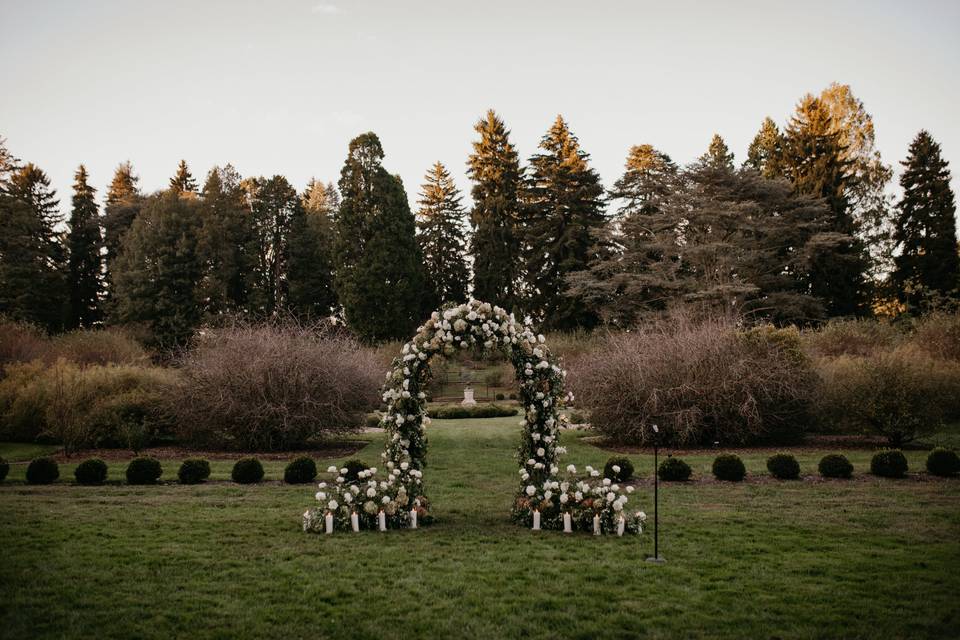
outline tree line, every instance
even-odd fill
[[[804,96],[782,129],[767,117],[740,165],[718,134],[698,160],[681,168],[663,151],[641,143],[630,149],[623,174],[607,190],[567,122],[559,115],[524,165],[503,120],[491,109],[478,121],[467,167],[473,204],[469,211],[446,167],[440,161],[428,169],[413,212],[403,182],[383,166],[384,150],[374,132],[352,139],[337,185],[313,180],[300,192],[282,175],[243,178],[231,165],[211,169],[200,186],[183,160],[165,190],[145,195],[129,162],[118,166],[100,208],[83,164],[76,171],[68,220],[61,219],[57,196],[41,168],[15,158],[0,138],[0,314],[40,325],[52,331],[109,324],[137,325],[157,345],[185,344],[202,324],[228,314],[267,317],[286,312],[306,319],[340,315],[357,334],[370,342],[405,337],[431,309],[472,296],[536,318],[546,329],[567,330],[608,325],[627,328],[679,305],[710,311],[738,312],[777,323],[816,323],[832,317],[910,311],[957,303],[960,268],[949,168],[932,136],[922,130],[911,143],[900,180],[903,196],[893,203],[888,189],[893,173],[876,149],[872,118],[847,85],[832,85],[818,95]]]

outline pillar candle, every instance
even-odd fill
[[[325,518],[326,534],[332,534],[334,530],[334,518],[332,513],[327,512]]]
[[[563,528],[564,533],[572,533],[572,520],[571,516],[569,512],[565,512],[563,517],[564,529]]]
[[[359,524],[358,515],[355,511],[351,515],[351,525],[354,532],[359,532]]]
[[[386,519],[384,511],[381,510],[378,515],[378,522],[380,531],[387,531],[386,523]]]
[[[625,522],[624,518],[620,515],[617,526],[617,536],[623,536],[625,529]]]
[[[533,513],[533,530],[541,530],[541,513],[536,509]]]
[[[595,515],[593,519],[593,531],[594,535],[601,535],[601,526],[600,519],[599,515]]]
[[[410,529],[417,529],[417,512],[415,508],[410,510]]]

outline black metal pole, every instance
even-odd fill
[[[659,558],[658,543],[658,480],[658,445],[655,439],[654,447],[655,461],[654,467],[655,485],[655,520],[654,524],[655,532],[655,547],[654,558]]]

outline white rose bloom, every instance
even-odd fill
[[[632,494],[634,492],[635,488],[636,487],[631,486],[627,486],[626,489],[626,490],[628,494]]]
[[[387,496],[383,496],[382,501],[381,499],[382,504],[387,504],[390,502],[390,498]]]
[[[545,500],[549,500],[552,496],[553,494],[551,490],[546,490],[544,493],[544,498]]]
[[[368,470],[371,475],[372,475],[377,473],[377,469],[376,467],[372,467]]]
[[[350,490],[354,495],[358,495],[360,492],[360,488],[356,485],[351,485]]]
[[[578,502],[583,500],[583,493],[579,491],[576,491],[574,495],[575,498]]]
[[[613,465],[612,468],[613,472],[619,474],[621,470],[621,467],[618,465]]]
[[[566,504],[568,502],[569,498],[568,494],[566,493],[562,493],[559,499],[562,504]]]
[[[338,472],[338,468],[335,466],[329,466],[327,470],[328,473],[336,473]]]
[[[571,464],[566,467],[566,471],[569,473],[573,474],[577,472],[575,465]]]
[[[546,453],[544,448],[540,447],[541,448],[538,448],[536,452],[539,457],[543,457],[545,454]]]
[[[611,484],[611,480],[608,478],[604,478],[603,481],[604,486],[610,486]]]
[[[321,482],[318,484],[318,488],[322,489],[326,488],[327,484],[326,482]]]
[[[611,492],[608,492],[606,496],[606,501],[608,502],[612,502],[615,498],[615,494]]]
[[[523,473],[521,477],[523,481],[525,481],[529,480],[530,476],[528,473]]]
[[[402,462],[400,466],[401,470],[407,470],[409,467],[409,463],[405,461],[403,462]]]
[[[592,473],[593,471],[593,467],[589,465],[588,464],[585,468],[586,472],[588,473]]]
[[[336,500],[330,500],[328,504],[328,509],[332,510],[336,510],[339,506]]]
[[[618,512],[622,511],[623,507],[621,503],[619,501],[615,501],[617,502],[614,502],[613,507],[614,511]]]
[[[353,498],[353,494],[351,493],[345,493],[343,496],[344,501],[348,504],[352,503]]]
[[[567,492],[569,488],[569,482],[564,481],[559,484],[559,489],[564,492]]]
[[[532,485],[528,485],[525,490],[527,494],[527,495],[531,497],[535,495],[536,491],[536,488]]]
[[[345,467],[339,470],[340,474],[344,475],[348,473],[349,470]]]
[[[536,461],[535,460],[531,458],[532,459],[528,459],[526,464],[529,466],[535,465],[536,463]]]
[[[325,500],[326,500],[326,493],[322,492],[316,492],[315,496],[316,500],[321,502]]]
[[[374,497],[376,494],[376,489],[371,487],[372,488],[368,488],[366,492],[366,496],[370,498]]]

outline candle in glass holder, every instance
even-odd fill
[[[625,521],[623,517],[624,516],[620,516],[617,526],[617,536],[623,536],[625,529]]]
[[[415,508],[410,510],[410,529],[417,529],[417,512]]]
[[[325,518],[325,530],[326,534],[332,534],[334,530],[334,518],[332,512],[327,512]]]
[[[593,519],[593,531],[594,535],[601,535],[601,523],[599,515],[595,515]]]
[[[384,511],[380,510],[378,516],[379,531],[387,531],[386,523],[386,519]]]
[[[354,532],[359,532],[359,524],[358,515],[355,511],[351,515],[351,527]]]
[[[572,533],[572,520],[570,512],[565,512],[563,516],[564,530],[563,528],[564,533]]]
[[[541,515],[538,510],[534,510],[533,515],[533,530],[538,531],[536,530],[541,530]]]

